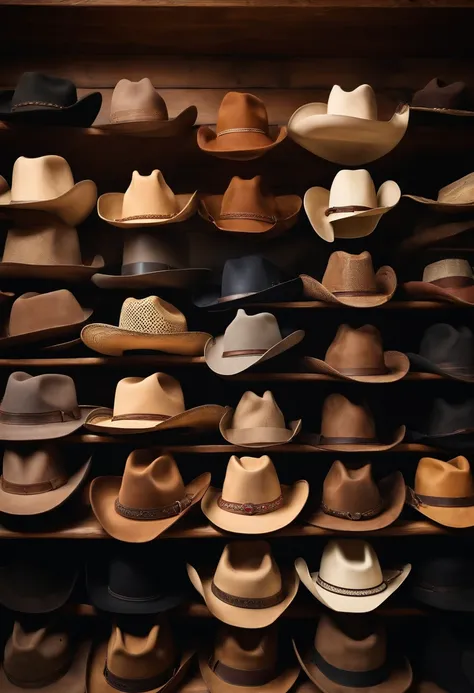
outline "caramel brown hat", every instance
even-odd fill
[[[359,328],[352,328],[346,324],[342,324],[339,328],[333,341],[329,347],[323,360],[312,357],[305,357],[304,361],[308,370],[344,380],[372,383],[389,383],[402,379],[407,373],[410,366],[408,357],[403,353],[396,351],[390,351],[384,352],[381,334],[377,328],[371,325],[365,325]]]
[[[453,182],[440,189],[436,200],[419,196],[407,194],[403,196],[409,198],[417,202],[432,207],[435,211],[442,212],[456,212],[474,210],[474,173],[470,173],[460,179]]]
[[[324,481],[322,494],[319,507],[304,519],[311,525],[337,531],[354,532],[374,531],[388,526],[397,520],[403,509],[406,495],[405,484],[402,474],[398,471],[384,478],[377,483],[372,474],[372,464],[368,463],[357,469],[348,468],[337,459],[332,465]]]
[[[283,613],[293,600],[297,592],[299,581],[294,569],[287,569],[282,573],[274,560],[268,541],[237,541],[226,545],[215,571],[209,570],[198,571],[191,565],[187,565],[188,575],[193,585],[203,598],[212,615],[227,624],[243,628],[263,628],[273,623]]]
[[[391,299],[397,286],[397,278],[393,269],[388,266],[383,266],[375,273],[371,256],[369,252],[365,251],[358,255],[352,255],[343,251],[336,251],[331,254],[321,283],[309,275],[302,275],[304,296],[308,299],[360,308],[376,307],[385,303]]]
[[[291,486],[281,486],[272,460],[266,455],[259,458],[249,457],[238,457],[234,455],[229,460],[222,490],[210,487],[201,503],[202,511],[213,524],[224,530],[241,534],[262,534],[275,531],[288,525],[299,515],[307,500],[309,493],[308,481],[301,480],[296,482]]]
[[[123,476],[105,476],[94,479],[90,488],[90,500],[93,511],[98,520],[107,533],[120,541],[135,543],[147,542],[156,538],[174,524],[202,499],[209,486],[211,477],[210,473],[204,473],[185,486],[175,460],[171,455],[162,455],[156,458],[154,452],[149,450],[135,450],[127,459]]]
[[[197,142],[200,149],[219,158],[246,161],[261,157],[268,151],[272,149],[286,138],[287,132],[286,127],[280,127],[276,139],[270,138],[267,110],[262,100],[252,94],[236,92],[228,92],[224,97],[219,108],[216,131],[206,126],[199,127],[197,138]]]
[[[413,281],[407,282],[402,285],[403,290],[410,296],[420,300],[445,301],[465,305],[470,305],[474,303],[474,274],[471,266],[466,259],[443,259],[428,265],[424,268],[422,281]]]
[[[234,445],[251,448],[265,448],[290,442],[301,430],[301,420],[293,421],[286,425],[284,417],[271,391],[265,391],[262,397],[248,390],[242,396],[235,410],[231,408],[227,409],[219,425],[220,432],[225,440]]]

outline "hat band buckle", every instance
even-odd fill
[[[333,214],[345,213],[349,213],[361,211],[368,211],[373,209],[373,207],[361,205],[349,205],[345,206],[338,206],[326,208],[325,215],[327,217]]]
[[[106,661],[103,674],[108,684],[116,690],[126,693],[140,693],[158,688],[168,681],[175,674],[175,666],[169,667],[165,670],[151,677],[135,679],[131,678],[125,678],[115,675],[109,670]]]
[[[236,514],[249,516],[258,515],[262,515],[270,513],[282,507],[283,503],[283,496],[281,493],[279,497],[272,501],[258,504],[248,503],[236,503],[227,501],[220,495],[217,502],[218,503],[218,507],[227,512]]]
[[[76,421],[81,418],[81,414],[79,406],[68,411],[56,410],[44,412],[26,413],[16,413],[0,410],[0,422],[11,425],[37,425],[53,423],[62,423]]]
[[[115,502],[115,509],[117,513],[123,517],[134,520],[145,521],[166,519],[180,514],[191,505],[193,499],[195,494],[186,494],[185,497],[169,505],[156,508],[133,508],[120,504],[118,497]]]
[[[55,477],[47,481],[30,484],[19,484],[7,481],[4,476],[0,477],[0,486],[4,492],[14,495],[37,495],[49,492],[65,485],[68,481],[68,477],[62,474],[61,476]]]
[[[249,609],[263,609],[272,607],[279,604],[284,600],[285,596],[283,588],[282,588],[276,593],[267,597],[256,598],[248,597],[242,597],[230,594],[218,588],[213,580],[211,584],[211,590],[215,597],[221,601],[229,605],[240,608]]]
[[[382,504],[375,508],[360,512],[341,511],[333,509],[328,506],[323,502],[321,502],[320,508],[325,514],[339,518],[354,521],[362,521],[366,520],[371,519],[379,515],[383,510],[383,506]]]
[[[254,686],[261,686],[266,684],[273,680],[276,676],[275,668],[271,667],[251,670],[243,670],[234,668],[227,665],[218,660],[212,663],[212,657],[209,662],[209,666],[215,675],[228,684],[241,687]]]
[[[327,662],[315,648],[311,655],[311,660],[326,677],[335,683],[345,687],[366,688],[376,686],[389,679],[390,669],[386,662],[381,666],[371,670],[363,671],[352,671],[339,668]]]

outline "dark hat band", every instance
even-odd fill
[[[148,219],[154,220],[154,219],[158,220],[163,219],[170,219],[177,215],[175,214],[139,214],[141,215],[136,215],[120,218],[115,219],[114,221],[121,222],[133,221],[137,220]]]
[[[390,582],[401,574],[401,570],[396,572],[398,573],[388,580],[384,580],[379,584],[372,587],[356,589],[341,587],[343,586],[337,586],[327,582],[318,575],[315,582],[323,589],[332,593],[343,596],[354,597],[364,597],[376,595],[382,593],[387,589],[389,582]]]
[[[362,437],[328,437],[321,434],[316,438],[319,438],[319,444],[325,444],[329,445],[334,444],[378,444],[379,441],[375,438],[369,437],[366,438]]]
[[[124,693],[143,693],[160,687],[172,677],[176,667],[172,666],[154,676],[146,678],[135,679],[119,677],[112,673],[108,668],[106,661],[103,674],[108,684],[115,689]]]
[[[61,679],[70,669],[73,658],[72,651],[66,662],[58,669],[52,672],[46,677],[30,681],[20,680],[9,674],[5,666],[4,667],[4,672],[6,677],[10,683],[19,688],[28,689],[39,689],[50,685]]]
[[[37,425],[53,423],[62,423],[76,421],[81,418],[81,412],[79,406],[69,411],[54,410],[54,411],[30,413],[14,413],[0,410],[0,423],[11,425]]]
[[[414,507],[417,508],[421,505],[425,505],[435,507],[457,508],[466,507],[474,507],[474,495],[463,497],[447,497],[431,496],[417,493],[412,489],[408,487],[407,494],[407,502]]]
[[[16,495],[36,495],[49,492],[65,485],[68,481],[68,477],[64,475],[55,477],[47,481],[30,484],[18,484],[7,481],[4,477],[0,477],[0,485],[3,491],[9,494]]]
[[[112,422],[119,421],[135,420],[144,421],[158,421],[158,422],[167,420],[173,417],[166,415],[156,414],[138,413],[133,413],[129,414],[117,415],[112,416]]]
[[[215,585],[214,581],[212,581],[211,586],[212,593],[221,601],[232,606],[247,609],[260,609],[269,608],[281,603],[285,599],[285,594],[282,587],[276,594],[261,598],[241,597],[230,594],[222,590]]]
[[[354,521],[360,521],[367,520],[373,518],[377,516],[382,512],[384,508],[382,504],[375,508],[360,512],[342,511],[333,509],[328,506],[323,502],[321,502],[320,508],[325,514],[339,518]]]
[[[274,667],[270,667],[261,669],[249,670],[243,670],[234,668],[224,664],[218,660],[213,664],[211,659],[209,666],[213,673],[226,683],[231,685],[240,687],[255,686],[261,686],[266,684],[275,679],[277,675]]]
[[[328,216],[332,214],[344,213],[348,213],[362,211],[368,211],[373,209],[372,207],[360,205],[348,205],[350,206],[330,207],[325,211],[325,216]]]
[[[267,132],[262,129],[258,128],[246,127],[242,127],[240,128],[232,128],[226,129],[216,133],[216,136],[219,137],[229,134],[240,133],[255,133],[260,134],[267,135]]]
[[[121,275],[140,275],[154,272],[171,270],[178,269],[174,267],[164,263],[154,262],[136,262],[134,263],[122,265],[121,271]]]
[[[239,356],[245,356],[262,355],[266,353],[269,349],[244,349],[242,350],[238,350],[224,351],[222,355],[223,359],[224,358]]]
[[[145,509],[128,507],[121,504],[117,498],[115,502],[115,510],[119,515],[128,519],[143,521],[166,519],[178,515],[191,505],[193,499],[195,494],[186,494],[184,498],[166,506],[155,508],[149,508]]]
[[[465,582],[460,582],[454,585],[435,585],[422,581],[415,584],[416,587],[424,590],[433,592],[438,593],[456,593],[463,590],[472,590],[472,574],[470,574],[465,576]]]
[[[218,503],[218,507],[225,511],[236,514],[249,516],[256,515],[262,515],[270,513],[278,509],[283,506],[283,496],[282,493],[279,497],[272,501],[260,504],[246,503],[236,503],[224,500],[220,495],[217,502]]]
[[[152,602],[162,598],[162,594],[156,594],[144,596],[135,596],[123,595],[119,593],[114,591],[109,585],[106,592],[115,599],[121,601],[135,603],[141,603]]]
[[[341,669],[327,662],[315,648],[311,654],[311,661],[328,679],[337,684],[345,687],[366,688],[378,685],[387,680],[389,676],[390,671],[386,661],[382,666],[375,669],[364,671],[352,671]]]
[[[219,215],[219,220],[227,220],[236,219],[249,220],[260,221],[275,224],[277,221],[277,217],[275,216],[249,212],[248,213],[242,212],[240,213],[237,212],[233,213],[224,213]]]

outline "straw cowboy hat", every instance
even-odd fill
[[[219,405],[202,405],[186,410],[182,389],[178,380],[164,373],[155,373],[147,377],[128,377],[119,381],[116,388],[113,410],[109,408],[97,408],[91,411],[85,422],[86,429],[94,432],[116,434],[137,434],[177,428],[208,429],[216,429],[226,408]]]
[[[149,176],[141,176],[137,170],[133,172],[131,182],[125,193],[107,193],[100,196],[97,203],[97,211],[100,218],[112,225],[119,228],[135,228],[157,226],[185,221],[196,212],[197,204],[197,192],[175,195],[166,183],[161,171],[155,169]]]
[[[472,613],[474,609],[474,562],[471,556],[461,555],[442,555],[433,557],[425,558],[414,566],[411,580],[413,596],[419,601],[432,607],[443,610]]]
[[[286,640],[279,642],[277,625],[263,629],[253,630],[236,628],[220,625],[218,629],[213,647],[206,647],[200,652],[199,667],[204,683],[210,693],[242,693],[257,689],[263,693],[287,693],[292,687],[301,671],[295,661],[289,660]]]
[[[474,449],[474,399],[467,399],[458,403],[449,402],[438,397],[433,400],[431,409],[424,424],[424,431],[409,431],[409,437],[412,441],[445,449],[463,452],[469,452]]]
[[[11,515],[30,516],[48,512],[62,505],[81,485],[85,479],[90,468],[91,457],[72,467],[69,458],[67,466],[64,456],[58,447],[44,446],[27,450],[21,447],[13,449],[9,448],[5,449],[3,456],[3,471],[0,477],[0,512]]]
[[[78,405],[75,384],[71,377],[61,374],[46,374],[32,376],[24,372],[14,372],[9,376],[0,407],[0,440],[9,441],[30,441],[49,440],[67,436],[82,427],[88,415],[95,408],[92,406]]]
[[[39,628],[33,626],[33,629],[22,626],[20,622],[15,621],[12,632],[6,644],[3,664],[0,664],[0,688],[3,693],[20,693],[25,690],[46,693],[83,693],[85,689],[87,664],[91,648],[91,641],[78,641],[70,631],[52,624]]]
[[[390,646],[383,625],[372,621],[366,621],[357,628],[349,627],[352,622],[346,621],[345,631],[331,618],[325,613],[318,622],[315,635],[310,639],[305,636],[294,638],[293,644],[298,659],[305,673],[321,693],[357,693],[361,691],[368,693],[406,693],[411,687],[413,677],[409,661]]]
[[[406,294],[419,300],[444,301],[467,305],[474,304],[474,274],[471,266],[466,259],[443,259],[428,265],[424,268],[422,281],[412,281],[404,283],[402,287]]]
[[[203,219],[212,223],[220,230],[228,232],[258,235],[271,233],[275,235],[283,232],[295,225],[302,203],[301,198],[296,195],[275,196],[266,190],[260,175],[248,180],[233,176],[224,195],[201,195],[199,213]]]
[[[381,334],[377,328],[371,325],[365,325],[359,328],[352,328],[348,325],[344,324],[339,326],[336,336],[330,345],[323,360],[312,357],[305,357],[305,364],[308,370],[344,380],[371,383],[387,383],[399,380],[407,374],[410,364],[407,356],[401,352],[393,351],[384,352]]]
[[[290,422],[286,425],[284,416],[277,403],[271,391],[265,391],[262,397],[248,390],[242,396],[235,410],[231,408],[227,409],[219,425],[220,432],[224,439],[231,444],[251,448],[266,448],[291,442],[301,430],[302,421],[300,420]]]
[[[454,116],[474,116],[474,110],[469,107],[469,97],[467,87],[465,83],[461,81],[450,83],[446,83],[442,79],[435,77],[424,87],[414,93],[410,109],[414,111],[424,111],[443,115]]]
[[[0,176],[0,211],[6,214],[9,218],[19,219],[28,211],[38,211],[47,212],[57,217],[69,226],[76,226],[85,220],[93,210],[97,199],[97,188],[94,182],[90,180],[84,180],[75,184],[72,172],[68,163],[63,157],[55,155],[48,155],[34,158],[20,157],[14,162],[11,190],[4,179]]]
[[[417,202],[431,207],[438,212],[456,212],[474,210],[474,173],[470,173],[465,176],[451,183],[440,189],[436,200],[420,196],[406,194],[403,196],[409,198]]]
[[[372,464],[368,463],[357,469],[348,468],[337,459],[332,465],[324,481],[319,507],[313,512],[305,517],[306,523],[326,529],[344,532],[357,532],[374,531],[388,526],[395,522],[403,511],[406,493],[405,484],[402,474],[398,471],[376,482],[372,473]]]
[[[329,541],[323,550],[319,571],[310,573],[305,560],[299,557],[295,562],[295,567],[301,581],[311,594],[323,604],[334,611],[348,613],[366,613],[375,610],[393,594],[407,578],[411,569],[411,564],[407,564],[400,570],[382,569],[374,549],[369,543],[358,539],[339,539]]]
[[[437,217],[436,222],[431,218],[424,220],[416,226],[412,234],[400,244],[399,249],[402,252],[412,252],[419,249],[435,245],[449,239],[470,231],[474,230],[474,219],[469,219],[461,218],[456,221],[452,221],[445,223],[439,223],[440,217]]]
[[[445,323],[438,323],[428,327],[425,331],[420,344],[419,353],[407,353],[413,371],[434,373],[450,379],[470,382],[474,380],[474,336],[470,328],[463,326],[458,328]]]
[[[406,104],[397,109],[389,121],[378,120],[376,98],[373,90],[367,83],[351,91],[347,92],[337,85],[332,87],[327,103],[312,103],[299,107],[291,117],[288,124],[288,134],[297,143],[314,154],[334,163],[351,166],[365,164],[380,158],[389,152],[401,141],[407,129],[409,117],[409,108]]]
[[[106,130],[112,133],[127,135],[162,137],[172,137],[183,135],[193,127],[197,117],[197,106],[190,106],[185,109],[174,118],[170,119],[165,101],[155,89],[149,78],[143,78],[136,82],[126,79],[121,79],[114,88],[111,100],[109,122],[96,126],[102,130]]]
[[[270,313],[261,313],[254,315],[247,315],[243,309],[239,309],[234,319],[227,327],[224,334],[209,340],[206,345],[204,353],[206,363],[212,371],[221,375],[231,376],[243,372],[251,367],[275,357],[301,342],[305,335],[304,330],[297,330],[283,337],[275,316]]]
[[[308,275],[301,275],[303,283],[303,295],[307,299],[357,308],[375,307],[383,304],[390,300],[395,292],[397,284],[397,278],[393,269],[388,266],[383,266],[375,273],[370,252],[364,251],[358,255],[352,255],[343,251],[336,251],[331,254],[321,282]]]
[[[229,460],[222,489],[210,487],[201,503],[202,512],[215,525],[223,530],[243,534],[262,534],[272,532],[287,526],[299,515],[307,500],[309,493],[308,481],[301,480],[296,482],[291,486],[281,486],[273,461],[266,455],[259,458],[249,457],[238,458],[234,454]]]
[[[81,338],[85,345],[99,353],[112,356],[121,356],[125,351],[136,350],[151,350],[174,354],[195,356],[203,354],[206,343],[212,336],[202,332],[188,332],[186,318],[175,306],[155,296],[149,296],[143,299],[127,298],[123,303],[118,326],[99,323],[94,323],[86,326],[82,329]]]
[[[275,140],[270,136],[267,110],[263,101],[252,94],[235,92],[228,92],[224,97],[219,108],[216,131],[206,126],[201,126],[198,131],[197,142],[200,149],[219,158],[242,161],[246,161],[259,158],[279,144],[286,138],[287,132],[286,127],[280,127]]]
[[[185,486],[177,465],[172,456],[165,454],[156,458],[154,452],[149,450],[137,450],[128,455],[123,476],[106,476],[94,478],[90,488],[90,502],[95,516],[108,534],[119,541],[138,543],[148,542],[156,538],[174,524],[202,499],[209,486],[211,477],[210,473],[204,473]]]
[[[187,565],[188,574],[190,581],[203,598],[212,615],[224,623],[241,628],[260,629],[274,623],[292,602],[298,589],[299,580],[294,569],[287,569],[282,574],[272,555],[270,545],[265,541],[236,541],[226,545],[214,572],[208,570],[199,572],[191,565]]]
[[[384,182],[376,193],[374,184],[368,170],[339,170],[332,183],[330,190],[320,187],[312,187],[304,195],[304,206],[309,220],[316,233],[324,240],[332,243],[336,237],[347,239],[364,237],[370,235],[375,229],[382,216],[393,208],[400,201],[401,193],[398,184],[391,180]]]

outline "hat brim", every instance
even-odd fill
[[[52,612],[61,608],[69,599],[72,593],[76,583],[78,575],[77,570],[71,570],[66,566],[62,566],[63,581],[60,587],[54,592],[49,593],[45,592],[45,584],[36,584],[38,589],[37,594],[18,594],[17,587],[14,577],[9,571],[8,566],[0,567],[0,604],[12,611],[29,614],[43,614]],[[56,579],[58,572],[56,569]]]
[[[296,195],[287,195],[275,197],[275,202],[277,209],[277,221],[274,223],[255,219],[220,219],[222,203],[224,195],[202,195],[200,201],[198,210],[201,217],[205,220],[213,224],[218,229],[225,232],[257,235],[262,234],[277,233],[281,233],[289,229],[296,223],[302,204],[302,199]]]
[[[95,409],[93,406],[83,405],[79,405],[80,418],[75,420],[55,423],[27,425],[8,424],[0,422],[0,440],[5,441],[29,441],[52,440],[68,436],[83,426],[88,417]]]
[[[305,335],[304,330],[297,330],[286,337],[282,339],[263,354],[259,355],[239,356],[227,358],[222,357],[225,350],[224,345],[224,335],[212,338],[206,343],[204,354],[206,362],[210,369],[219,375],[230,376],[243,372],[255,365],[275,357],[291,348],[301,342]]]
[[[465,382],[470,382],[474,381],[474,371],[473,369],[472,374],[464,375],[445,369],[426,358],[418,354],[408,352],[407,357],[409,358],[412,371],[426,373],[433,373],[449,379]]]
[[[306,562],[302,557],[295,560],[295,567],[300,580],[310,593],[314,597],[325,606],[334,611],[342,613],[367,613],[372,611],[380,606],[399,588],[409,575],[411,568],[411,564],[406,564],[398,576],[398,570],[389,570],[387,569],[382,571],[384,581],[389,581],[385,590],[377,594],[366,596],[350,596],[337,594],[324,589],[317,584],[318,571],[310,573]]]
[[[97,209],[98,215],[102,220],[115,227],[126,229],[155,227],[175,223],[182,222],[190,218],[196,211],[198,203],[197,192],[175,195],[175,200],[178,206],[178,212],[170,217],[160,219],[154,218],[147,218],[147,213],[140,218],[134,217],[128,221],[121,221],[124,193],[106,193],[100,196],[97,203]]]
[[[443,203],[433,199],[409,194],[404,194],[403,196],[416,202],[428,206],[437,212],[452,213],[474,210],[474,202],[462,204],[450,203]]]
[[[396,521],[402,513],[405,504],[406,490],[404,479],[401,473],[397,471],[381,480],[378,484],[378,486],[382,502],[383,511],[375,517],[364,520],[354,520],[333,516],[322,511],[320,508],[315,512],[304,518],[306,523],[314,526],[336,531],[347,532],[358,532],[375,531],[387,527]]]
[[[198,112],[196,106],[189,106],[174,118],[165,120],[150,119],[122,121],[118,122],[104,123],[96,126],[96,129],[105,130],[113,134],[128,135],[140,137],[152,137],[169,138],[177,136],[192,128],[196,120]]]
[[[40,346],[41,353],[47,355],[51,353],[58,353],[72,349],[82,344],[81,338],[78,338],[55,344],[49,344],[46,346]]]
[[[432,107],[414,106],[410,106],[410,110],[413,111],[426,112],[441,116],[446,115],[451,116],[474,117],[474,111],[470,110]]]
[[[285,527],[295,520],[302,510],[308,498],[309,492],[309,486],[307,481],[301,480],[296,482],[292,486],[280,485],[283,498],[283,503],[281,507],[271,512],[260,515],[240,515],[223,510],[219,507],[218,500],[222,493],[222,489],[209,488],[201,503],[201,508],[205,516],[216,526],[226,531],[241,534],[255,535],[273,532]]]
[[[234,297],[228,296],[222,298],[219,290],[206,293],[194,299],[194,305],[200,308],[211,308],[219,311],[234,309],[238,307],[254,303],[270,303],[294,300],[299,297],[302,291],[302,281],[299,276],[289,280],[260,291]]]
[[[423,228],[417,227],[413,234],[401,243],[400,248],[403,252],[413,251],[419,248],[423,248],[440,242],[446,239],[455,237],[467,231],[474,229],[474,219],[470,219],[440,224],[433,226],[428,226]]]
[[[409,439],[413,442],[440,448],[449,451],[467,452],[474,451],[474,429],[462,429],[451,433],[433,435],[410,430],[409,433]]]
[[[219,429],[221,434],[226,441],[233,445],[237,445],[246,448],[252,448],[256,449],[261,448],[271,447],[288,443],[300,433],[302,424],[302,420],[293,421],[288,424],[289,428],[263,427],[256,427],[245,429],[236,429],[232,428],[232,421],[234,413],[234,408],[227,408],[219,424]]]
[[[340,443],[328,444],[323,444],[319,443],[319,436],[309,433],[302,436],[301,443],[306,443],[318,450],[325,450],[339,452],[376,452],[391,449],[403,441],[407,428],[403,425],[396,429],[394,436],[390,442],[384,443],[379,442],[375,443],[352,443],[344,444]]]
[[[0,337],[0,349],[6,349],[34,343],[47,342],[71,335],[78,334],[85,323],[93,314],[93,310],[83,308],[83,319],[78,322],[46,329],[38,330],[11,336]]]
[[[84,327],[81,332],[81,338],[84,344],[94,351],[108,356],[121,356],[125,351],[138,350],[157,351],[172,354],[198,356],[204,354],[204,348],[211,335],[201,332],[186,332],[162,334],[148,334],[124,329],[111,325],[95,323]],[[2,343],[0,339],[0,347]]]
[[[383,266],[377,272],[375,276],[376,288],[376,293],[368,295],[358,296],[353,296],[345,295],[337,296],[324,287],[323,284],[308,275],[300,275],[303,282],[303,294],[306,299],[315,300],[335,304],[357,308],[366,308],[379,306],[389,301],[395,292],[397,285],[397,278],[394,270],[388,266]]]
[[[14,124],[71,126],[87,128],[94,122],[100,110],[102,103],[102,94],[98,92],[93,92],[80,98],[72,105],[58,109],[38,106],[25,107],[20,110],[11,110],[14,90],[7,90],[0,93],[0,121]]]
[[[204,473],[185,486],[186,493],[192,496],[191,504],[184,509],[177,515],[163,519],[155,520],[135,520],[123,517],[115,511],[115,502],[119,496],[122,481],[122,477],[114,476],[98,477],[93,480],[90,489],[90,502],[95,516],[105,531],[112,537],[120,541],[130,543],[143,543],[151,541],[159,536],[178,521],[198,503],[200,502],[209,487],[211,477],[210,473]]]
[[[202,282],[211,273],[211,269],[205,268],[185,268],[181,269],[163,270],[141,274],[127,275],[114,275],[95,273],[92,277],[92,282],[101,289],[127,289],[172,288],[181,289],[190,287]]]
[[[435,522],[445,527],[458,528],[465,528],[474,527],[474,506],[470,507],[445,507],[431,506],[421,502],[416,504],[410,501],[410,496],[407,496],[407,503],[415,510],[424,516]]]
[[[202,126],[198,129],[197,138],[197,144],[201,150],[216,157],[224,159],[240,161],[247,161],[259,158],[282,142],[287,137],[287,127],[281,127],[275,140],[263,133],[246,132],[240,133],[231,133],[218,137],[215,131],[207,126]]]
[[[43,265],[23,263],[5,262],[0,259],[0,278],[23,279],[43,279],[69,282],[88,281],[98,270],[104,266],[104,261],[101,255],[96,255],[90,265]]]
[[[412,587],[412,594],[417,600],[433,608],[451,611],[459,611],[474,612],[474,587],[454,589],[450,591],[440,588],[440,590],[423,588],[415,583]]]
[[[189,428],[201,430],[210,430],[217,429],[220,420],[225,410],[221,405],[201,405],[159,422],[140,420],[131,420],[113,421],[113,410],[109,408],[97,408],[91,411],[84,423],[85,428],[93,432],[130,435],[180,428]],[[0,426],[0,440],[2,439]]]
[[[312,357],[304,357],[304,363],[309,371],[318,373],[342,380],[366,383],[389,383],[397,381],[403,378],[408,372],[410,368],[410,362],[407,356],[401,352],[393,351],[386,351],[384,354],[384,361],[387,373],[379,375],[349,375],[342,373],[328,364],[323,360]]]
[[[401,287],[407,295],[420,300],[433,301],[442,301],[464,305],[470,305],[474,304],[474,285],[452,289],[451,291],[447,289],[433,284],[429,282],[419,281],[412,281],[401,284]]]
[[[288,124],[288,135],[301,146],[317,156],[337,164],[346,165],[361,165],[377,160],[391,151],[401,141],[408,127],[409,115],[409,108],[407,104],[400,110],[395,112],[390,121],[371,120],[348,116],[327,114],[327,103],[312,103],[301,106],[291,117]]]

